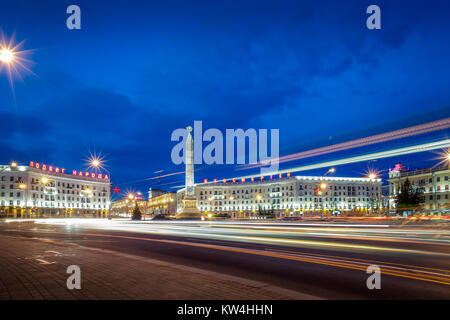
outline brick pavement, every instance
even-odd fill
[[[216,299],[220,300],[233,299],[255,300],[260,299],[314,299],[314,297],[262,283],[231,276],[142,257],[105,250],[85,247],[74,244],[29,238],[0,235],[0,299],[194,299]],[[65,286],[69,275],[65,272],[69,265],[78,265],[81,270],[81,289],[70,290]]]

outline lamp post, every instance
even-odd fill
[[[328,185],[325,183],[321,183],[320,186],[319,194],[321,195],[322,208],[321,213],[321,220],[324,220],[324,212],[325,208],[324,197],[325,190],[327,189]]]
[[[373,183],[377,177],[377,174],[374,172],[370,172],[367,177],[371,180],[369,182],[371,187],[373,188]],[[377,191],[377,195],[375,200],[376,202],[376,207],[379,208],[379,196]],[[371,200],[371,206],[374,206],[373,195],[373,190],[370,191],[372,191]]]
[[[18,188],[24,192],[24,205],[25,213],[27,210],[27,189],[28,191],[27,186],[24,182],[19,182]],[[23,217],[23,213],[21,209],[21,220]]]
[[[127,196],[128,200],[129,199],[131,203],[131,208],[130,212],[131,212],[130,214],[132,215],[133,214],[132,211],[134,207],[136,197],[133,193],[129,193]]]
[[[40,183],[46,187],[50,182],[49,178],[45,177],[47,176],[42,176],[40,180]],[[45,207],[44,205],[44,207],[44,215],[46,210]],[[46,190],[45,192],[47,192]],[[45,205],[45,202],[44,203]]]
[[[90,166],[100,171],[101,171],[101,169],[105,170],[108,174],[109,180],[109,191],[111,188],[111,175],[109,171],[105,168],[103,166],[102,160],[103,158],[101,157],[93,156],[90,160],[89,162]],[[108,207],[108,215],[109,219],[111,217],[110,210]]]
[[[321,213],[321,220],[324,220],[324,212],[325,208],[324,197],[325,190],[329,187],[328,186],[325,182],[322,181],[320,185],[319,195],[321,195],[322,208]],[[322,180],[324,180],[324,177],[328,174],[333,174],[337,171],[336,170],[335,168],[331,168],[322,176]]]

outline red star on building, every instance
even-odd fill
[[[119,193],[119,191],[120,189],[116,187],[113,189],[114,193]]]

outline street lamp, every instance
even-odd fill
[[[325,209],[324,196],[325,190],[327,189],[328,185],[325,183],[321,183],[320,185],[320,189],[323,191],[319,191],[319,195],[321,195],[322,205],[321,216],[321,220],[325,219],[324,218],[323,214]]]
[[[27,186],[24,182],[20,182],[18,185],[18,187],[19,189],[24,191],[24,209],[27,210],[27,196],[26,192]],[[23,214],[21,209],[21,219],[23,218]]]
[[[91,163],[93,165],[91,166],[98,167],[100,165],[100,161],[96,159],[93,159]]]
[[[325,209],[324,196],[325,191],[328,187],[328,185],[326,183],[322,182],[321,183],[319,186],[322,191],[319,190],[319,195],[321,195],[322,205],[321,216],[321,220],[325,219],[324,218],[323,214]],[[334,174],[336,171],[336,169],[332,167],[333,168],[328,169],[328,170],[322,177],[322,181],[326,175],[329,174]]]
[[[6,64],[11,64],[9,63],[13,62],[15,54],[13,53],[15,52],[8,48],[4,48],[0,50],[0,61],[1,61]]]
[[[370,172],[369,172],[367,176],[370,180],[369,183],[372,188],[373,189],[373,182],[378,178],[378,174],[376,172],[372,171]],[[378,210],[379,207],[379,196],[377,191],[376,202],[376,206]],[[372,198],[371,205],[372,206],[374,206],[373,195],[373,191],[374,190],[370,190],[372,191],[371,200]]]

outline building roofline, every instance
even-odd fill
[[[66,178],[68,179],[77,180],[81,182],[102,183],[110,184],[110,178],[108,174],[108,180],[102,179],[89,177],[81,176],[65,173],[58,173],[49,171],[45,171],[28,166],[20,165],[13,169],[8,165],[0,165],[0,173],[4,173],[6,172],[10,173],[15,172],[30,172],[40,174],[44,176],[53,177]]]

